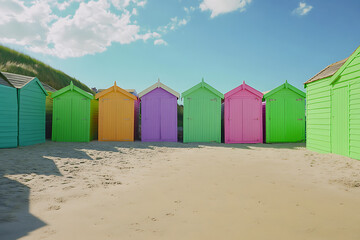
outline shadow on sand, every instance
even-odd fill
[[[46,225],[46,223],[31,214],[29,210],[29,204],[30,188],[26,185],[11,179],[11,175],[16,175],[21,177],[23,182],[31,181],[31,174],[44,175],[54,175],[61,176],[60,172],[53,161],[43,156],[43,147],[35,146],[30,146],[13,149],[0,149],[0,239],[12,240],[17,239],[26,235],[30,232]]]

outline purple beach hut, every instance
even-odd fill
[[[180,94],[165,85],[158,80],[158,82],[143,91],[139,93],[139,97],[141,100],[141,137],[142,141],[147,142],[177,142],[177,101],[180,96]]]

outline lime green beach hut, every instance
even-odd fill
[[[71,82],[69,86],[63,88],[57,91],[52,94],[53,102],[53,115],[52,140],[62,142],[89,142],[97,137],[98,113],[98,101],[94,99],[93,95],[75,86]]]
[[[182,97],[184,100],[183,131],[183,140],[185,143],[190,142],[221,142],[221,102],[224,97],[224,95],[203,81],[196,85],[183,93],[182,92]]]
[[[305,85],[307,92],[307,148],[318,152],[327,153],[333,153],[346,156],[360,160],[360,46],[351,56],[341,61],[329,65],[306,82]]]
[[[300,90],[291,85],[286,81],[284,84],[264,94],[263,99],[266,103],[265,119],[266,125],[266,143],[287,142],[300,142],[305,141],[305,100],[306,94]]]
[[[18,146],[18,109],[17,90],[7,79],[0,71],[0,132],[0,148],[9,148]]]

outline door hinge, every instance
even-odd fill
[[[302,121],[304,119],[300,118],[296,120]]]
[[[267,99],[270,101],[276,101],[276,99]]]
[[[300,98],[298,99],[295,100],[297,101],[302,101],[304,99]]]
[[[214,99],[210,99],[210,101],[215,101],[216,103],[217,99],[215,97]]]

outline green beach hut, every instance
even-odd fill
[[[266,125],[266,143],[287,142],[300,142],[305,141],[305,100],[306,94],[300,90],[291,85],[286,81],[284,84],[264,94],[263,99],[266,103],[265,119]]]
[[[181,94],[184,101],[183,130],[183,142],[221,142],[221,102],[224,97],[224,95],[203,81]]]
[[[18,143],[18,111],[17,94],[17,90],[7,79],[0,71],[0,148],[6,148],[17,147]]]
[[[360,160],[360,46],[351,56],[341,61],[329,65],[305,83],[307,91],[307,148],[318,152],[327,153],[333,153],[346,156]]]
[[[94,99],[93,95],[75,86],[71,81],[70,85],[52,93],[53,103],[53,115],[52,136],[52,140],[62,142],[89,142],[97,137],[98,111],[98,101]]]
[[[17,89],[17,103],[18,108],[17,110],[18,146],[24,146],[36,144],[45,142],[45,104],[47,93],[42,84],[36,77],[31,77],[12,73],[2,72],[3,76],[10,82],[13,87]],[[16,103],[16,101],[12,101],[11,104]]]

